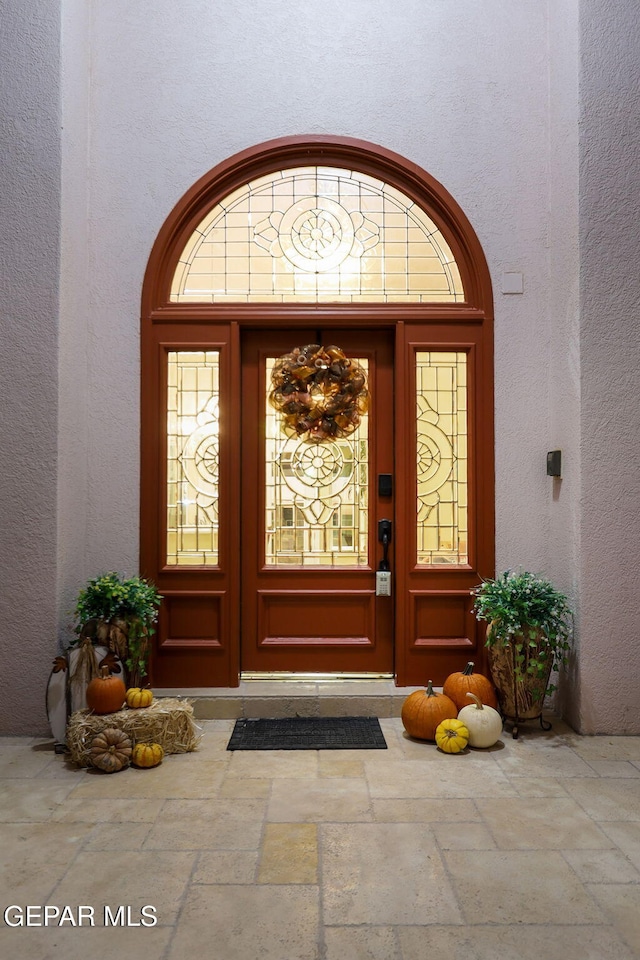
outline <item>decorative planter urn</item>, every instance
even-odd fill
[[[496,689],[500,710],[505,720],[513,724],[513,738],[518,736],[518,722],[538,718],[543,729],[550,729],[550,724],[545,724],[542,717],[543,704],[551,673],[551,663],[543,676],[527,674],[527,669],[530,658],[538,659],[546,644],[543,637],[534,647],[529,646],[529,640],[523,640],[522,635],[515,635],[507,646],[499,642],[488,646],[487,653],[489,666],[493,683]],[[524,657],[517,670],[517,656]],[[519,643],[523,643],[521,651],[516,650]]]

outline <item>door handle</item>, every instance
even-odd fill
[[[383,557],[379,565],[379,571],[389,571],[390,567],[388,559],[388,549],[392,536],[392,522],[387,519],[378,520],[378,540],[383,544]]]
[[[391,577],[390,566],[388,558],[388,549],[392,534],[392,522],[386,518],[378,522],[378,538],[383,546],[383,555],[376,572],[376,596],[391,597]]]

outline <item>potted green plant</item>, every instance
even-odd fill
[[[125,578],[112,571],[90,580],[78,595],[75,609],[76,631],[80,638],[89,636],[97,642],[105,644],[120,657],[125,667],[127,687],[139,687],[146,674],[150,650],[150,640],[154,633],[161,599],[154,584],[138,576]]]
[[[475,596],[474,613],[477,619],[488,622],[486,642],[490,670],[503,716],[513,724],[513,736],[517,736],[518,721],[538,718],[544,728],[542,710],[545,696],[557,688],[550,681],[552,672],[566,664],[571,642],[573,621],[572,613],[567,596],[557,590],[547,578],[526,571],[520,572],[507,571],[495,578],[483,581],[473,592]]]

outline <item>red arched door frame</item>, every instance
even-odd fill
[[[395,677],[400,685],[442,680],[445,673],[472,658],[482,664],[481,634],[471,613],[470,587],[494,572],[493,303],[489,271],[480,243],[465,214],[444,187],[419,167],[387,149],[351,138],[304,136],[273,140],[240,152],[206,173],[178,202],[160,230],[149,259],[142,294],[141,360],[141,572],[155,581],[164,597],[152,667],[153,683],[163,687],[234,686],[239,682],[240,586],[240,346],[242,331],[264,328],[347,326],[352,330],[385,329],[394,331],[396,383],[409,385],[395,396],[396,459],[409,473],[400,473],[395,485],[395,519],[399,530],[410,531],[415,524],[415,489],[410,478],[416,450],[407,427],[415,417],[415,394],[411,385],[416,351],[428,349],[463,349],[471,357],[469,434],[472,450],[470,476],[472,495],[469,563],[463,568],[426,570],[415,565],[415,540],[409,535],[395,557]],[[459,268],[465,294],[465,303],[242,304],[176,303],[170,301],[170,285],[182,250],[203,216],[233,190],[259,176],[304,164],[353,169],[391,183],[427,212],[444,234]],[[220,498],[226,519],[220,531],[220,564],[214,569],[167,566],[163,535],[166,522],[166,429],[161,412],[166,396],[166,360],[169,349],[218,349],[227,414],[220,442]]]

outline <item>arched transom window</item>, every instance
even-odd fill
[[[170,301],[179,303],[330,302],[444,303],[465,301],[460,273],[451,249],[437,225],[409,196],[390,184],[358,171],[326,166],[302,166],[259,177],[234,190],[210,210],[191,235],[182,252],[173,279]]]

